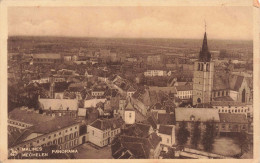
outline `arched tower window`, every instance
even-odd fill
[[[201,103],[201,99],[199,97],[197,100],[198,103]]]
[[[206,67],[206,71],[209,71],[209,64],[207,62]]]
[[[246,101],[246,93],[245,89],[243,89],[242,94],[242,103],[245,103]]]
[[[201,71],[203,71],[203,67],[204,67],[202,62],[201,65]]]
[[[198,63],[198,71],[200,71],[200,63]]]

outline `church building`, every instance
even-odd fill
[[[207,35],[205,31],[202,47],[199,54],[199,58],[194,64],[194,69],[193,88],[193,98],[192,104],[195,105],[203,103],[210,103],[211,99],[211,94],[213,87],[214,67],[214,63],[211,59],[211,55],[208,48],[207,41]]]

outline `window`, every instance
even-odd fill
[[[59,132],[59,135],[61,135],[61,132]]]
[[[56,137],[56,134],[54,134],[54,137]]]
[[[74,128],[77,129],[77,126]]]
[[[92,130],[92,135],[94,135],[94,130]]]
[[[72,131],[72,128],[70,128],[70,131]]]
[[[131,118],[131,113],[129,113],[129,118]]]
[[[230,123],[229,128],[230,129],[232,129],[232,125]]]
[[[222,96],[224,96],[224,91],[222,91]]]
[[[50,139],[51,137],[52,136],[47,137]]]
[[[243,125],[242,128],[244,131],[246,129],[246,125]]]
[[[37,140],[37,143],[39,143],[39,140]]]
[[[43,141],[45,141],[45,138],[43,138]]]
[[[218,96],[220,96],[220,92],[218,92]]]
[[[169,138],[167,138],[167,143],[169,143]]]
[[[225,129],[225,124],[222,124],[222,129]]]

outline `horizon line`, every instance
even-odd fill
[[[51,35],[8,35],[8,39],[10,37],[53,37],[70,38],[92,38],[109,39],[183,39],[198,40],[203,39],[203,37],[201,38],[181,38],[165,37],[107,37],[91,36],[73,36]],[[209,40],[219,40],[236,41],[253,41],[253,37],[252,39],[232,39],[216,38],[211,38],[213,39],[207,38]]]

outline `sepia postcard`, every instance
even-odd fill
[[[190,161],[207,162],[211,161],[244,162],[259,162],[259,104],[260,26],[260,9],[259,1],[248,0],[178,1],[119,1],[115,0],[89,1],[24,1],[7,0],[0,2],[1,12],[0,77],[1,135],[0,162],[33,161],[74,161],[87,162],[106,161],[110,162],[129,159],[140,159],[153,162]]]

